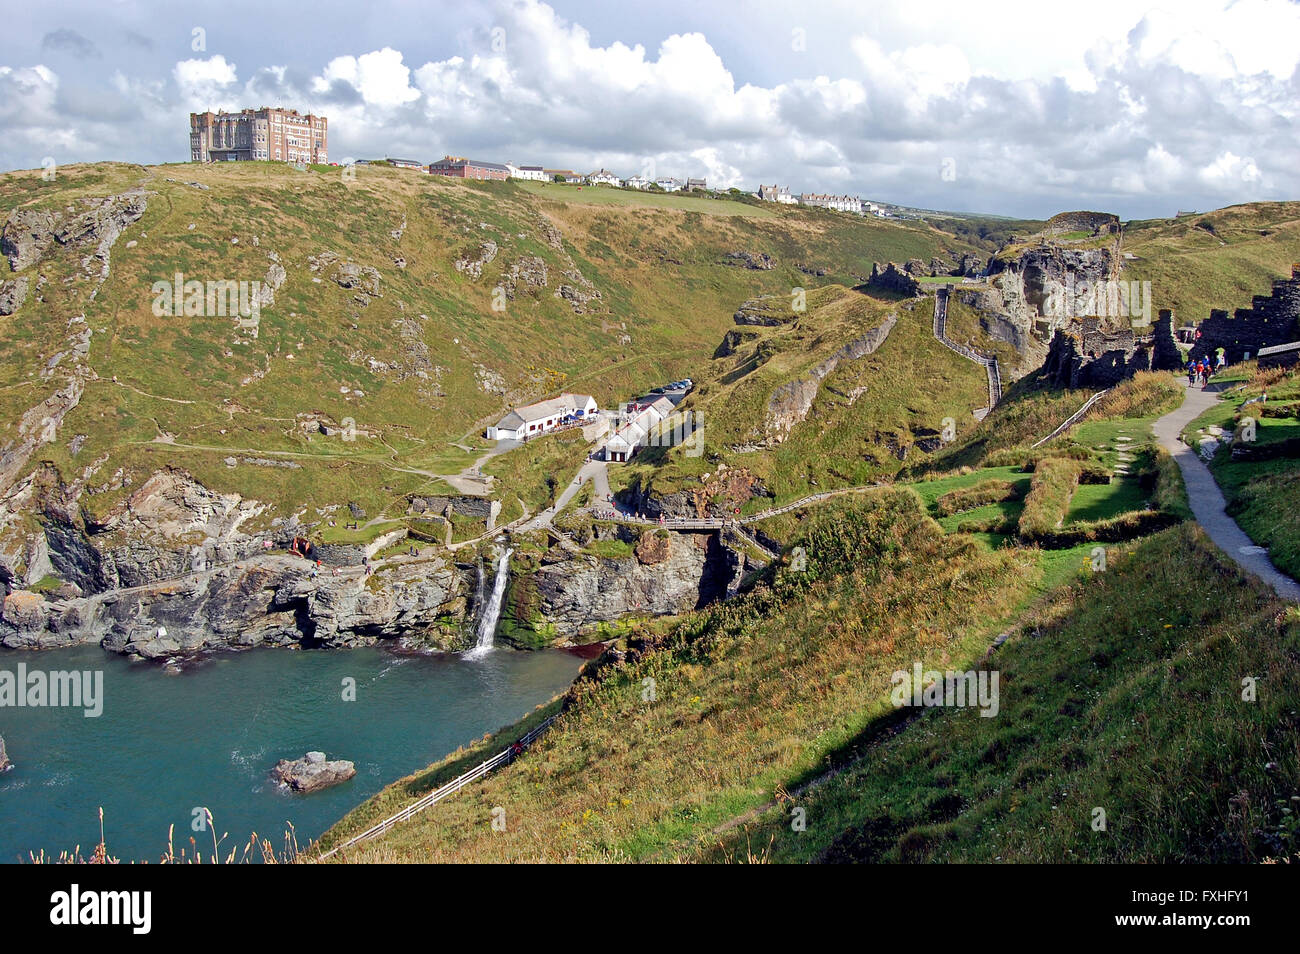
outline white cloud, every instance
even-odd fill
[[[1011,0],[995,18],[964,0],[905,0],[865,15],[848,0],[806,10],[808,52],[788,52],[789,23],[773,27],[778,56],[751,35],[666,30],[651,42],[595,41],[591,32],[536,0],[488,0],[445,56],[416,59],[400,41],[312,62],[307,41],[294,52],[307,61],[259,66],[242,82],[228,54],[177,62],[164,81],[121,66],[108,84],[69,82],[42,66],[0,68],[0,119],[18,140],[76,131],[65,146],[85,159],[118,154],[120,141],[158,143],[151,160],[183,156],[186,111],[282,103],[329,114],[334,155],[403,155],[431,159],[445,152],[632,173],[652,163],[662,175],[704,175],[719,185],[779,181],[797,190],[850,191],[919,205],[1044,215],[1066,207],[1095,206],[1138,215],[1224,201],[1300,195],[1297,147],[1300,5],[1254,0],[1148,0],[1143,10],[1121,0],[1090,0],[1088,13],[1032,0]],[[0,143],[0,160],[25,163],[30,152]],[[948,156],[956,162],[956,179],[939,175]],[[602,35],[622,35],[618,24],[603,23]],[[112,124],[133,123],[126,138]]]
[[[410,86],[411,70],[404,64],[401,52],[388,47],[359,56],[341,56],[333,59],[313,84],[316,92],[325,92],[335,82],[347,83],[357,90],[367,105],[386,108],[399,106],[420,99],[420,91]]]
[[[236,65],[226,61],[225,57],[219,54],[205,59],[190,59],[177,62],[172,73],[182,101],[193,110],[238,108]]]

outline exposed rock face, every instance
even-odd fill
[[[995,257],[990,266],[993,288],[1001,294],[1005,305],[1004,312],[1019,326],[1045,341],[1069,319],[1068,315],[1085,313],[1076,308],[1063,309],[1067,314],[1053,315],[1048,313],[1047,303],[1055,288],[1071,285],[1082,289],[1097,282],[1118,279],[1119,261],[1110,247],[1092,248],[1070,248],[1048,243],[1033,246],[1013,258]]]
[[[747,251],[739,250],[726,253],[723,263],[756,270],[770,270],[776,267],[776,261],[765,253],[753,254]]]
[[[14,314],[25,302],[29,288],[29,276],[21,275],[12,280],[0,281],[0,316],[6,316]]]
[[[471,278],[476,280],[481,277],[484,267],[495,259],[498,251],[498,246],[494,241],[485,240],[478,245],[477,255],[472,251],[463,252],[453,263],[456,270],[468,274]]]
[[[1091,235],[1112,234],[1118,233],[1121,224],[1116,214],[1087,211],[1060,212],[1049,220],[1044,229],[1045,234],[1062,234],[1083,231]]]
[[[908,296],[915,296],[920,294],[920,285],[910,273],[893,262],[889,262],[882,268],[880,263],[873,263],[872,271],[867,283],[869,287],[889,291]]]
[[[562,283],[555,293],[557,297],[568,301],[576,314],[584,314],[591,310],[592,303],[599,302],[602,298],[601,294],[587,278],[586,279],[576,267],[564,270],[564,276],[568,279],[568,283]]]
[[[698,534],[670,532],[667,539],[659,538],[637,546],[637,555],[621,559],[601,559],[585,556],[541,565],[534,573],[513,578],[505,612],[515,626],[540,631],[564,641],[586,634],[599,623],[630,615],[658,615],[681,612],[721,599],[738,582],[745,569],[745,557],[725,543],[718,532]],[[645,535],[655,538],[654,530]]]
[[[791,429],[805,419],[815,400],[822,381],[844,361],[852,361],[873,353],[885,342],[897,322],[897,316],[892,314],[882,325],[845,345],[833,355],[813,368],[806,376],[786,383],[775,389],[769,399],[765,424],[767,431],[765,442],[770,445],[780,443],[788,437]]]
[[[750,331],[743,331],[739,329],[733,329],[728,331],[714,353],[713,358],[727,357],[737,352],[741,346],[757,339],[758,333]]]
[[[263,281],[258,291],[259,303],[262,307],[268,307],[274,304],[275,292],[282,287],[287,277],[287,273],[281,264],[273,258]]]
[[[538,256],[525,256],[515,261],[502,277],[501,285],[508,300],[514,300],[519,292],[548,287],[548,271],[546,262]]]
[[[695,518],[728,516],[754,497],[771,497],[770,493],[763,483],[745,467],[729,467],[724,464],[715,472],[706,475],[699,485],[690,489],[661,495],[655,492],[652,487],[643,487],[637,478],[630,487],[618,493],[618,499],[631,510],[655,519],[661,516],[668,518]]]
[[[4,740],[0,735],[0,774],[13,768],[13,763],[9,760]]]
[[[743,302],[732,318],[737,325],[767,327],[775,327],[796,321],[800,316],[791,309],[791,299],[785,296],[764,296]]]
[[[442,648],[456,648],[460,637],[450,641],[433,628],[440,619],[464,616],[463,581],[456,570],[439,559],[389,565],[370,579],[354,572],[339,577],[326,570],[313,578],[310,564],[297,557],[277,556],[193,574],[154,585],[51,603],[22,590],[6,597],[0,617],[0,644],[10,648],[37,649],[96,643],[108,650],[150,659],[219,648],[268,646],[347,647],[371,645],[382,639],[417,637]]]
[[[298,793],[310,793],[348,780],[356,775],[354,762],[343,760],[328,761],[323,752],[311,751],[299,760],[280,760],[271,771],[271,776],[280,786]]]
[[[356,303],[363,307],[370,303],[375,297],[381,297],[380,286],[382,279],[381,273],[374,267],[345,261],[335,252],[328,250],[308,258],[309,270],[314,273],[325,273],[342,288],[356,292],[353,299]],[[272,268],[268,271],[267,282],[270,283],[280,275],[276,270],[278,263],[272,256]],[[272,291],[280,286],[275,285]]]
[[[131,192],[126,194],[96,199],[81,199],[80,206],[72,205],[61,211],[32,209],[21,209],[11,212],[0,235],[0,250],[8,259],[12,270],[17,272],[37,263],[54,244],[82,248],[94,246],[93,257],[100,262],[102,274],[107,274],[110,248],[125,229],[143,215],[148,204],[144,192]]]

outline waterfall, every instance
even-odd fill
[[[496,572],[491,595],[483,611],[478,624],[476,645],[469,655],[475,657],[479,657],[491,651],[506,587],[509,569],[509,559],[513,551],[506,547],[497,559]]]
[[[477,561],[477,583],[473,607],[475,613],[482,613],[484,604],[485,592],[485,571],[481,554]]]

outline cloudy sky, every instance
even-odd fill
[[[278,104],[328,115],[331,159],[392,155],[429,161],[448,153],[550,166],[707,177],[711,186],[782,183],[797,191],[845,192],[921,207],[1040,216],[1071,208],[1096,208],[1138,218],[1268,198],[1300,199],[1300,4],[1284,0],[1089,0],[1070,4],[1040,0],[867,0],[776,2],[538,0],[339,0],[188,3],[129,0],[7,1],[0,59],[0,170],[101,159],[153,162],[188,160],[188,111]]]

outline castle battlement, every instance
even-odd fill
[[[1235,309],[1231,315],[1224,309],[1214,309],[1200,327],[1201,337],[1195,341],[1191,353],[1193,359],[1212,359],[1219,348],[1223,348],[1228,362],[1237,362],[1256,357],[1262,348],[1291,343],[1300,339],[1300,264],[1293,264],[1291,277],[1274,280],[1271,295],[1253,295],[1251,307]]]

